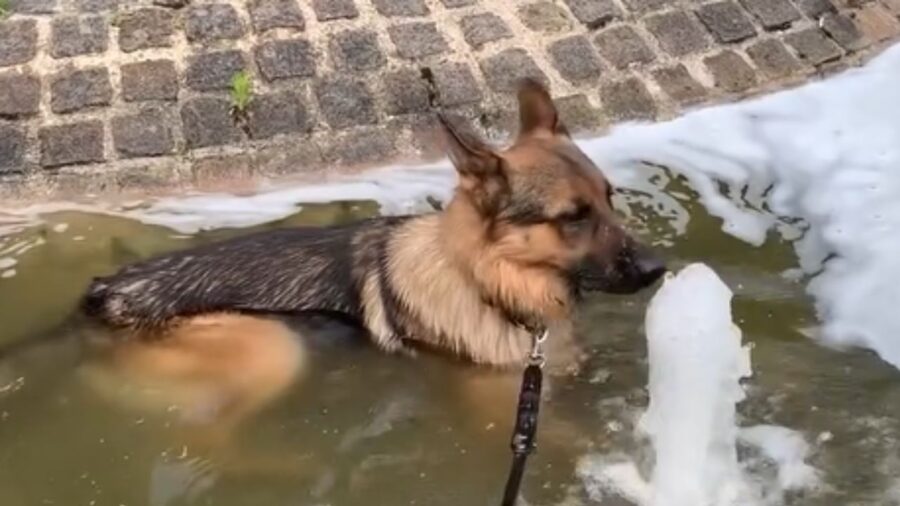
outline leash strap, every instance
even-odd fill
[[[548,336],[546,330],[535,335],[534,346],[529,359],[529,364],[524,371],[519,396],[515,427],[511,441],[511,447],[513,454],[513,459],[503,498],[502,506],[514,506],[517,500],[528,457],[535,449],[536,436],[543,378],[542,369],[544,358],[541,346]]]

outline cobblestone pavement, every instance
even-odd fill
[[[134,190],[211,185],[219,181],[309,172],[433,155],[430,112],[437,108],[465,115],[497,139],[513,128],[511,86],[519,76],[534,76],[549,84],[571,131],[596,134],[617,121],[662,119],[702,103],[719,102],[790,85],[853,65],[900,34],[900,0],[214,0],[0,0],[0,197],[41,193]],[[248,107],[235,114],[232,80],[243,70],[253,88]]]

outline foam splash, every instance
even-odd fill
[[[732,292],[710,268],[702,264],[692,264],[673,277],[669,277],[651,301],[646,313],[646,327],[650,368],[648,386],[651,402],[637,425],[638,437],[649,442],[654,456],[649,479],[643,479],[637,463],[625,456],[588,456],[579,464],[579,473],[593,499],[601,500],[605,493],[622,496],[641,506],[736,506],[778,503],[784,491],[813,487],[816,482],[815,471],[804,462],[808,448],[800,435],[784,427],[764,426],[740,430],[735,422],[736,406],[745,396],[740,380],[752,374],[749,348],[742,345],[741,330],[732,322],[731,307]],[[778,467],[778,476],[774,482],[750,476],[738,458],[737,451],[739,436],[744,443],[757,447],[764,456]]]

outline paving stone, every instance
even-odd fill
[[[113,11],[118,9],[121,2],[121,0],[77,0],[76,5],[77,9],[82,12],[87,12],[96,13],[108,11]]]
[[[622,12],[613,0],[564,0],[576,19],[592,30],[605,26],[612,21],[622,17]]]
[[[121,67],[121,79],[122,96],[124,100],[129,102],[148,101],[171,101],[177,99],[179,89],[178,84],[178,76],[174,61],[167,60],[151,60],[136,63],[126,64]]]
[[[312,125],[312,118],[302,98],[298,93],[288,91],[253,97],[248,109],[249,127],[249,134],[252,139],[266,139],[281,134],[287,134],[308,131]]]
[[[631,11],[639,14],[643,14],[659,10],[670,5],[672,0],[624,0],[626,7]]]
[[[467,16],[463,18],[460,23],[464,37],[468,44],[474,48],[479,49],[487,43],[503,39],[511,38],[513,35],[511,31],[504,21],[498,15],[491,13],[482,13]]]
[[[716,86],[728,92],[742,92],[748,90],[757,84],[756,74],[750,65],[739,55],[732,51],[722,51],[714,55],[706,57],[703,61],[713,78]]]
[[[756,36],[756,30],[741,8],[732,1],[728,0],[701,6],[696,12],[701,21],[719,42],[726,43],[738,42]]]
[[[188,58],[185,76],[185,83],[189,88],[200,91],[206,91],[226,89],[230,89],[234,75],[247,68],[247,64],[244,54],[237,50],[227,50],[196,55]]]
[[[559,40],[550,44],[547,49],[553,65],[564,79],[576,84],[582,84],[591,82],[597,79],[602,71],[602,65],[589,40],[585,36],[577,35]]]
[[[319,21],[329,21],[337,19],[351,19],[359,17],[359,12],[353,0],[313,0],[312,3],[316,16]]]
[[[0,67],[25,63],[33,59],[37,53],[37,44],[38,34],[35,20],[0,20]]]
[[[685,105],[696,103],[706,97],[706,91],[702,85],[693,77],[685,66],[679,63],[675,65],[657,69],[653,71],[653,77],[657,84],[671,99],[680,104]]]
[[[842,14],[827,13],[822,16],[822,29],[834,40],[845,49],[849,51],[855,51],[861,49],[866,46],[866,41],[852,19]]]
[[[759,42],[747,48],[747,53],[755,65],[768,77],[776,79],[788,76],[798,71],[802,68],[799,61],[794,57],[780,41],[773,39],[763,41]]]
[[[643,39],[631,26],[622,25],[609,28],[598,34],[595,40],[599,53],[617,68],[623,70],[635,65],[651,63],[656,57]]]
[[[370,128],[360,128],[322,141],[320,148],[324,160],[332,164],[338,163],[349,165],[381,163],[389,161],[397,154],[396,143],[398,134],[394,131],[389,131],[383,128]]]
[[[97,120],[92,120],[63,125],[44,127],[39,130],[41,165],[45,168],[54,168],[69,165],[101,162],[105,160],[103,144],[104,132],[103,122]]]
[[[387,63],[387,58],[382,52],[378,42],[377,32],[363,28],[361,29],[343,31],[332,35],[329,42],[330,52],[336,67],[362,71],[379,69]]]
[[[361,81],[344,76],[335,75],[320,79],[315,85],[315,94],[322,114],[326,122],[333,128],[341,129],[359,125],[374,124],[377,120],[373,98],[365,84]]]
[[[190,7],[186,13],[185,32],[189,41],[203,44],[223,40],[232,40],[241,38],[244,34],[244,27],[236,11],[231,5],[223,4],[201,4]]]
[[[241,131],[237,128],[231,114],[231,106],[228,100],[208,97],[199,97],[186,101],[181,109],[181,115],[183,126],[183,133],[188,146],[191,149],[235,143],[242,139]]]
[[[409,59],[416,59],[443,53],[449,49],[446,42],[438,30],[436,24],[432,22],[415,22],[388,27],[390,37],[397,48],[400,56]]]
[[[579,94],[555,99],[554,102],[559,113],[560,121],[572,134],[582,131],[592,131],[604,125],[603,124],[602,114],[600,110],[591,105],[587,97]]]
[[[255,31],[262,32],[277,28],[287,28],[301,30],[305,29],[305,21],[296,0],[252,0],[248,6]]]
[[[172,39],[175,32],[175,16],[171,11],[160,8],[146,8],[120,14],[118,18],[119,38],[119,48],[126,53],[149,48],[171,47],[173,43]]]
[[[801,13],[791,4],[789,0],[741,0],[743,7],[749,11],[762,25],[767,30],[774,30],[789,28],[793,23],[801,18]]]
[[[819,65],[839,58],[842,54],[840,48],[823,33],[819,28],[813,27],[800,31],[789,34],[784,37],[784,42],[794,49],[802,61],[812,65]]]
[[[0,118],[15,118],[33,115],[39,113],[39,107],[41,88],[40,80],[36,75],[16,72],[0,73]]]
[[[97,54],[105,52],[108,46],[108,29],[105,21],[101,16],[80,17],[68,16],[53,19],[51,23],[52,34],[51,39],[51,55],[56,58],[69,57],[90,54]]]
[[[266,175],[277,176],[307,172],[312,172],[323,168],[322,155],[317,145],[311,140],[302,140],[292,137],[288,141],[260,147],[254,155],[254,164],[258,172]]]
[[[385,96],[386,112],[392,115],[401,115],[428,111],[430,109],[429,90],[427,83],[420,72],[410,69],[404,69],[392,72],[383,76],[383,91]]]
[[[8,12],[26,14],[51,14],[57,11],[58,5],[58,0],[8,0]]]
[[[886,9],[880,5],[876,4],[868,4],[856,13],[856,21],[860,30],[867,39],[874,42],[879,42],[893,38],[900,34],[900,21],[895,17]]]
[[[638,120],[647,120],[655,118],[657,111],[657,107],[645,85],[640,79],[632,77],[619,81],[607,83],[601,87],[600,96],[604,111],[609,118],[617,121]]]
[[[149,110],[130,115],[118,116],[112,119],[111,125],[114,145],[117,152],[125,158],[161,156],[174,153],[175,145],[173,135],[166,118],[160,112]]]
[[[429,10],[424,1],[425,0],[371,0],[376,9],[381,15],[391,17],[409,17],[424,16],[428,14]]]
[[[477,0],[441,0],[444,6],[450,8],[456,8],[474,5],[477,3]]]
[[[450,107],[481,102],[483,95],[469,66],[463,63],[446,63],[432,70],[432,78],[439,103],[444,107]]]
[[[645,25],[658,41],[663,50],[672,56],[679,57],[705,50],[709,45],[709,41],[700,23],[689,16],[685,12],[677,11],[652,16],[645,19]]]
[[[830,0],[795,0],[795,2],[801,11],[809,17],[813,19],[816,19],[826,12],[836,12],[836,9]]]
[[[515,90],[520,79],[527,77],[535,78],[547,84],[547,78],[525,49],[511,48],[480,61],[481,70],[485,75],[488,85],[497,92],[509,92]]]
[[[315,60],[312,48],[308,41],[301,39],[289,39],[287,40],[277,40],[264,42],[255,48],[255,59],[261,73],[266,80],[271,81],[282,79],[314,76],[316,72]]]
[[[534,31],[547,32],[561,32],[566,31],[572,28],[572,22],[564,9],[557,5],[548,1],[543,1],[534,3],[523,5],[518,8],[518,15],[524,25]]]
[[[201,158],[194,161],[191,166],[191,172],[194,184],[204,187],[209,183],[220,181],[246,180],[253,176],[254,170],[254,164],[249,154],[233,154],[231,155],[218,155]]]
[[[0,174],[21,171],[24,160],[24,156],[26,149],[26,134],[22,128],[8,124],[0,123]]]
[[[59,114],[75,112],[89,107],[110,105],[113,93],[107,68],[97,68],[64,71],[54,76],[50,81],[51,103],[51,110]]]

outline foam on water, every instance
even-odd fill
[[[808,449],[802,437],[785,427],[763,426],[740,430],[735,421],[736,406],[745,396],[740,380],[752,374],[749,348],[742,346],[741,330],[732,322],[731,307],[732,292],[710,268],[702,264],[692,264],[673,277],[669,277],[651,301],[645,316],[650,369],[648,386],[650,402],[636,429],[639,439],[647,441],[652,449],[652,469],[646,481],[639,471],[639,463],[626,456],[588,456],[579,464],[579,472],[590,495],[597,500],[610,493],[626,497],[640,506],[737,506],[779,503],[784,491],[813,487],[816,483],[815,471],[804,462]],[[743,443],[756,447],[766,460],[777,466],[778,473],[774,480],[750,475],[738,458],[737,449],[739,436]]]

